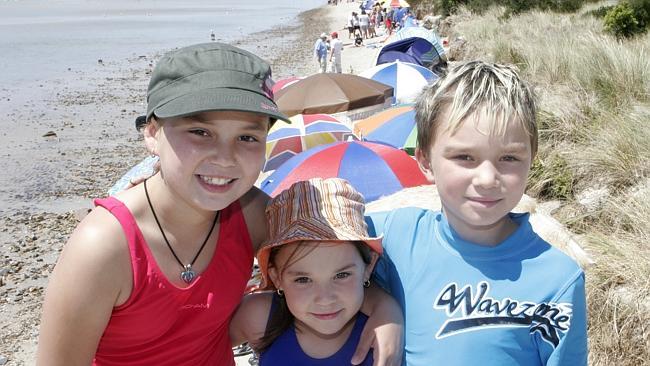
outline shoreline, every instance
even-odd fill
[[[0,152],[6,159],[6,170],[20,172],[19,179],[6,174],[0,182],[0,200],[4,208],[0,208],[0,246],[3,256],[0,266],[0,311],[3,315],[0,324],[0,361],[5,360],[5,365],[30,365],[34,363],[42,300],[48,277],[65,242],[85,210],[92,205],[91,198],[105,196],[106,192],[121,175],[147,155],[142,139],[133,126],[134,119],[146,111],[145,98],[150,73],[156,61],[166,50],[160,50],[151,54],[135,55],[119,60],[108,60],[88,71],[72,70],[70,78],[44,81],[26,96],[14,96],[7,86],[0,89],[0,98],[23,105],[7,114],[9,126],[22,131],[24,140],[10,141]],[[300,13],[295,26],[278,25],[268,30],[254,33],[231,43],[257,54],[271,63],[275,80],[292,75],[306,76],[315,72],[316,66],[311,54],[313,44],[320,33],[340,29],[335,24],[344,24],[348,10],[359,7],[356,2],[333,6],[327,5]],[[362,47],[349,52],[346,47],[343,56],[344,62],[367,62],[369,49]],[[9,140],[5,132],[2,139]]]

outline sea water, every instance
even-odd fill
[[[253,33],[280,25],[291,25],[296,23],[296,17],[300,12],[324,5],[325,0],[176,0],[0,0],[0,80],[3,84],[56,78],[70,69],[84,69],[90,65],[96,66],[99,60],[106,62],[191,44],[210,41],[213,32],[217,41],[229,42]]]

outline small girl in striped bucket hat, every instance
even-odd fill
[[[274,290],[252,294],[245,298],[231,322],[231,337],[234,343],[249,341],[260,355],[259,365],[349,365],[367,317],[362,311],[365,288],[369,286],[371,272],[382,250],[381,237],[369,237],[364,219],[364,199],[346,180],[338,178],[322,179],[318,178],[296,183],[273,199],[265,210],[269,223],[269,239],[262,245],[257,255],[265,289]],[[373,360],[371,351],[361,365],[372,365]]]

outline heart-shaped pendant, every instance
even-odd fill
[[[190,264],[186,265],[185,266],[185,270],[181,272],[180,276],[182,280],[188,284],[189,284],[194,280],[196,276],[196,272],[193,271]]]

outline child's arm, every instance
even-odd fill
[[[584,273],[580,272],[558,299],[553,300],[557,303],[571,304],[571,315],[569,329],[564,333],[556,329],[550,328],[560,337],[559,342],[556,346],[552,347],[550,343],[538,337],[537,341],[540,346],[540,353],[548,366],[574,365],[579,366],[587,366],[588,362],[587,327]]]
[[[131,279],[131,272],[128,247],[120,226],[111,214],[100,208],[95,208],[78,226],[67,243],[50,278],[44,302],[37,356],[37,365],[90,365],[94,357],[99,341],[108,322],[115,304],[130,293]]]
[[[266,326],[270,311],[273,293],[269,292],[262,292],[260,293],[255,293],[245,296],[236,311],[230,323],[230,337],[233,346],[237,346],[245,342],[253,344],[264,336]]]
[[[368,319],[364,328],[358,345],[352,360],[352,364],[358,364],[362,362],[372,346],[373,349],[373,357],[374,361],[373,365],[402,365],[403,339],[404,321],[401,309],[397,301],[377,286],[371,285],[365,292],[365,296],[361,311],[368,315]]]

